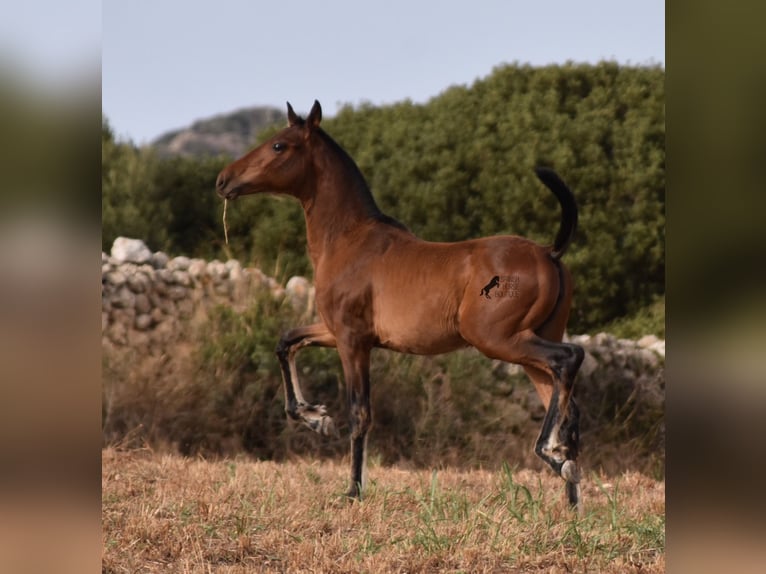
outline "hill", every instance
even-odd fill
[[[259,106],[240,109],[233,112],[195,121],[191,126],[168,132],[154,140],[151,145],[161,157],[181,156],[186,157],[224,156],[237,157],[241,155],[253,146],[259,132],[274,125],[286,122],[285,112],[276,108]]]

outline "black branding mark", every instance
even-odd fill
[[[509,275],[505,276],[495,276],[482,289],[479,295],[491,300],[490,291],[494,288],[498,288],[494,295],[497,297],[503,297],[514,298],[519,296],[519,278],[516,274],[512,276]]]
[[[500,278],[499,276],[494,276],[487,285],[484,286],[479,294],[484,296],[488,299],[491,299],[489,292],[493,288],[498,286]]]

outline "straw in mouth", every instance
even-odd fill
[[[226,219],[227,208],[227,204],[228,200],[224,199],[223,219],[223,223],[225,238],[225,242],[228,247],[229,242],[228,239],[228,229]]]

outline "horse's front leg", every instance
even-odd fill
[[[336,347],[335,337],[322,322],[312,325],[293,329],[285,333],[281,338],[277,346],[276,351],[282,374],[285,393],[285,409],[288,416],[293,420],[300,422],[312,430],[326,436],[337,436],[337,430],[331,417],[327,415],[326,406],[319,404],[309,404],[303,397],[298,379],[295,358],[298,350],[307,346]]]
[[[342,362],[346,384],[348,391],[350,425],[351,433],[351,484],[348,493],[349,498],[361,499],[366,477],[366,453],[368,432],[372,423],[370,399],[370,383],[369,379],[370,349],[357,347],[353,348],[343,348],[339,346],[338,350]]]

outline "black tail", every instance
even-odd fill
[[[562,214],[560,226],[554,242],[553,249],[551,255],[554,259],[559,259],[564,253],[571,242],[576,231],[578,218],[578,211],[573,193],[554,171],[548,168],[538,167],[535,170],[537,176],[554,194],[560,202],[562,209]]]

